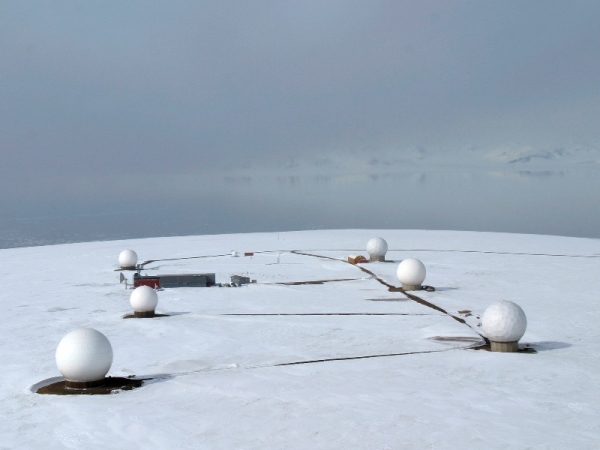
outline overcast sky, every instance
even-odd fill
[[[401,153],[415,148],[438,149],[448,152],[468,146],[486,149],[512,144],[531,146],[597,145],[600,141],[600,3],[596,1],[449,1],[304,0],[292,1],[14,1],[0,0],[0,185],[4,210],[17,201],[33,205],[50,197],[85,200],[126,174],[147,187],[157,175],[171,178],[217,172],[229,164],[263,163],[356,150],[375,152],[383,148]]]

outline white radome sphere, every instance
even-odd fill
[[[382,257],[387,253],[388,248],[388,244],[384,239],[379,237],[376,237],[369,240],[367,244],[367,254]]]
[[[102,380],[108,372],[111,366],[113,358],[113,353],[111,345],[108,339],[101,333],[94,329],[86,328],[82,328],[73,331],[62,338],[56,350],[56,363],[59,370],[66,380],[74,382],[89,382]]]
[[[134,311],[143,312],[147,312],[154,311],[158,303],[158,295],[156,291],[152,288],[148,286],[140,286],[134,289],[130,297],[130,304]]]
[[[404,285],[416,286],[420,286],[424,280],[426,276],[426,269],[422,262],[417,259],[410,258],[402,261],[399,265],[397,269],[397,276],[400,282]]]
[[[137,263],[138,259],[137,253],[129,249],[127,249],[122,251],[119,255],[118,259],[119,265],[122,268],[131,267],[135,267]]]
[[[524,335],[527,325],[527,320],[524,311],[516,303],[509,301],[501,300],[490,305],[485,311],[482,317],[482,329],[489,340],[495,342],[513,342],[517,341]]]

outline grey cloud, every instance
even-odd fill
[[[390,150],[398,160],[408,159],[416,147],[451,152],[469,145],[490,150],[514,142],[524,146],[559,146],[569,142],[597,144],[600,62],[598,55],[600,3],[588,1],[455,1],[207,2],[11,2],[1,4],[0,50],[0,127],[2,160],[0,186],[16,195],[42,196],[49,191],[68,194],[74,179],[87,178],[99,193],[117,177],[132,173],[135,178],[211,173],[229,166],[245,167],[299,158],[313,159],[346,152]]]

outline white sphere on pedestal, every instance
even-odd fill
[[[384,259],[388,249],[388,245],[384,238],[376,237],[369,240],[367,244],[367,252],[371,257],[372,260],[382,260]]]
[[[58,369],[67,381],[78,382],[91,382],[103,380],[112,365],[113,353],[111,345],[108,339],[101,333],[94,329],[86,328],[82,328],[73,331],[62,338],[56,350],[55,358]]]
[[[135,312],[149,312],[154,311],[158,303],[158,295],[156,291],[152,288],[148,286],[138,286],[132,293],[130,297],[130,304]]]
[[[127,249],[122,251],[119,255],[118,260],[120,268],[135,268],[138,260],[137,254],[133,250]]]
[[[397,269],[397,277],[403,286],[421,286],[426,276],[426,268],[420,260],[412,258],[402,260]]]
[[[515,303],[510,301],[501,300],[490,305],[485,311],[482,317],[482,329],[488,339],[493,342],[514,342],[519,341],[526,331],[527,321],[525,314],[521,307]]]

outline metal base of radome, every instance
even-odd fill
[[[103,386],[105,382],[103,377],[101,380],[84,382],[72,381],[66,380],[65,383],[65,387],[68,389],[87,389],[92,388],[99,387]]]
[[[403,283],[402,288],[405,291],[415,291],[422,290],[422,285],[404,285]]]
[[[370,255],[370,262],[385,262],[385,256]]]
[[[139,318],[151,318],[155,317],[155,312],[154,310],[152,311],[134,311],[134,317]]]
[[[518,341],[506,342],[495,342],[491,341],[490,346],[491,351],[494,352],[518,352],[519,347],[518,346]]]

